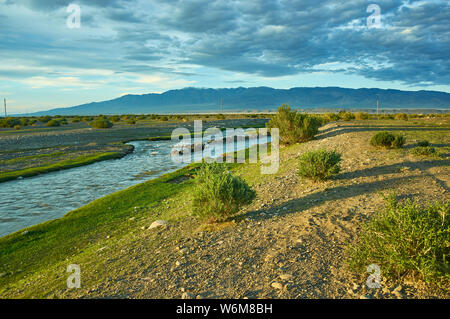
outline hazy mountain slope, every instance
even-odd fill
[[[240,87],[231,89],[217,89],[187,88],[176,90],[172,90],[159,94],[127,95],[108,101],[90,103],[72,107],[55,109],[36,113],[37,115],[46,114],[56,115],[93,114],[155,113],[204,112],[220,110],[220,101],[223,100],[223,111],[274,110],[283,103],[287,103],[296,108],[374,108],[378,99],[382,108],[426,108],[443,109],[450,108],[450,93],[434,91],[410,91],[371,89],[350,89],[335,87],[329,87],[278,89],[266,87],[244,88]]]

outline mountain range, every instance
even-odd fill
[[[204,88],[189,88],[170,90],[163,93],[154,93],[138,95],[129,94],[107,101],[89,103],[71,107],[59,108],[35,113],[31,115],[87,115],[110,114],[190,113],[211,112],[275,111],[277,107],[283,104],[288,104],[295,109],[375,109],[378,99],[381,110],[386,109],[450,109],[450,93],[435,91],[404,91],[400,90],[368,88],[354,89],[335,87],[299,87],[288,89],[276,89],[268,87],[236,88],[224,88],[220,89]]]

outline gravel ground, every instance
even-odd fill
[[[366,287],[367,273],[355,274],[348,270],[345,263],[347,245],[355,239],[363,222],[383,206],[383,201],[376,191],[394,190],[402,198],[410,198],[425,202],[429,200],[447,201],[450,182],[450,159],[425,160],[412,157],[403,151],[373,149],[368,146],[368,141],[373,132],[352,131],[330,123],[316,140],[286,149],[280,158],[281,168],[279,173],[254,182],[258,199],[225,227],[211,231],[203,229],[194,218],[188,217],[164,227],[148,229],[150,222],[137,222],[139,230],[131,240],[120,241],[98,250],[98,265],[107,271],[111,268],[111,276],[99,283],[76,290],[61,290],[48,297],[104,298],[365,298],[449,298],[449,296],[425,286],[410,277],[396,283],[382,279],[382,288],[370,289]],[[300,179],[295,173],[296,157],[304,151],[323,147],[343,152],[342,173],[334,180],[323,183],[314,183]],[[86,275],[86,282],[95,277],[95,273]],[[172,205],[170,198],[166,204]]]

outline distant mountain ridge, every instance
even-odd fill
[[[372,109],[376,107],[376,101],[379,100],[381,109],[404,109],[408,108],[435,109],[450,109],[450,93],[435,91],[407,91],[371,88],[353,89],[334,87],[299,87],[288,89],[276,89],[268,87],[236,88],[226,88],[220,89],[187,87],[183,89],[171,90],[160,94],[156,93],[137,95],[131,94],[107,101],[89,103],[72,107],[60,108],[34,113],[32,115],[82,115],[146,113],[182,113],[205,112],[220,112],[220,104],[223,99],[223,112],[237,111],[251,111],[255,110],[262,111],[275,110],[279,106],[286,103],[297,109],[323,108],[348,109]]]

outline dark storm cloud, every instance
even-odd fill
[[[131,1],[82,0],[75,2],[92,9],[87,16],[92,21],[97,13],[102,19],[95,17],[96,24],[104,23],[114,32],[114,36],[98,40],[86,35],[84,42],[62,59],[53,59],[48,44],[42,43],[43,52],[36,59],[44,63],[72,63],[76,59],[84,60],[81,64],[85,66],[111,68],[115,71],[150,72],[175,72],[173,64],[191,64],[225,70],[272,77],[297,74],[327,69],[325,65],[332,63],[340,65],[347,64],[328,71],[362,75],[368,78],[401,82],[412,85],[441,84],[450,85],[450,61],[447,56],[450,51],[450,6],[448,1],[411,1],[389,0],[368,1],[364,0],[347,1],[325,0],[251,0],[199,0]],[[60,10],[74,1],[57,0],[53,1],[22,0],[17,2],[33,10],[45,11]],[[366,12],[367,6],[373,2],[380,6],[383,26],[379,29],[368,29],[366,19],[371,13]],[[16,48],[10,48],[10,53],[23,49],[24,44],[16,43]],[[95,50],[106,55],[99,58],[89,53]],[[23,34],[17,38],[27,38]]]

